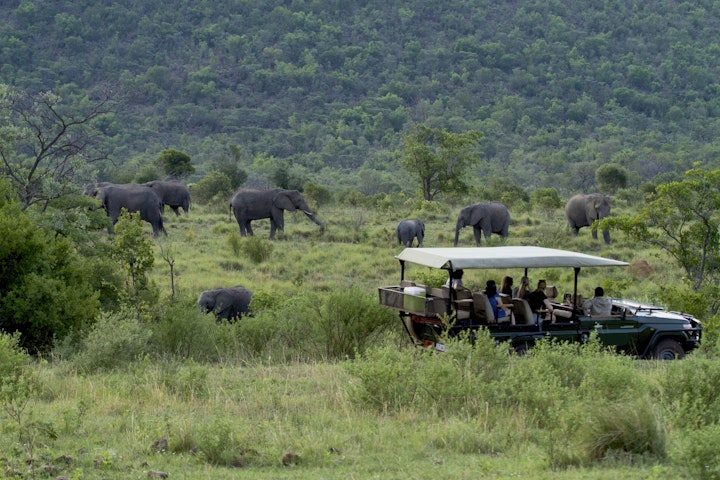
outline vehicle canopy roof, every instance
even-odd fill
[[[570,251],[532,246],[503,246],[497,247],[447,248],[406,248],[396,257],[401,263],[408,262],[433,268],[446,269],[451,271],[461,269],[490,269],[556,267],[572,267],[577,269],[584,267],[625,266],[630,265],[626,262]]]

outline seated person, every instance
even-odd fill
[[[446,281],[445,286],[450,287],[456,290],[466,290],[466,287],[464,287],[462,280],[464,273],[463,269],[453,270],[449,279]]]
[[[565,293],[563,297],[563,301],[561,306],[567,308],[554,308],[552,315],[552,324],[559,318],[564,318],[566,322],[571,318],[573,313],[574,307],[572,303],[572,295],[569,293]]]
[[[612,300],[604,296],[604,292],[603,288],[598,286],[595,290],[593,298],[584,301],[582,307],[585,315],[592,316],[611,316]]]
[[[530,293],[529,280],[528,276],[523,276],[520,281],[520,285],[513,288],[512,298],[520,298],[527,299],[527,295]]]
[[[489,301],[496,319],[498,322],[502,319],[508,317],[511,319],[511,324],[514,324],[514,318],[512,317],[512,313],[509,306],[503,304],[497,291],[495,280],[488,280],[486,283],[485,293]]]
[[[527,295],[526,299],[532,311],[538,314],[539,318],[546,319],[546,314],[550,314],[550,319],[554,322],[553,308],[545,293],[545,290],[547,285],[545,280],[539,280],[536,289],[531,292]]]

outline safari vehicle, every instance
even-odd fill
[[[585,342],[594,331],[604,345],[615,347],[616,351],[645,359],[679,359],[700,344],[702,323],[689,314],[666,311],[662,308],[621,299],[613,298],[611,315],[602,317],[585,315],[581,307],[583,298],[577,292],[578,277],[582,268],[628,266],[626,262],[569,251],[528,246],[505,246],[499,247],[455,248],[406,248],[396,257],[401,264],[400,285],[379,287],[380,305],[397,310],[406,331],[415,345],[431,346],[442,351],[446,347],[439,342],[440,334],[447,330],[451,336],[485,327],[498,342],[505,341],[518,353],[523,353],[541,339],[553,338],[573,342]],[[524,269],[526,275],[531,268],[574,268],[573,295],[569,305],[565,306],[550,299],[554,309],[566,309],[570,312],[567,318],[558,317],[554,323],[543,319],[540,313],[532,312],[525,299],[512,298],[513,325],[507,318],[496,319],[484,292],[465,293],[447,287],[433,288],[417,284],[404,278],[410,265],[446,270],[450,279],[455,270],[488,269],[516,270]]]

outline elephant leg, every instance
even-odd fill
[[[571,229],[571,233],[573,237],[576,237],[578,235],[579,231],[580,230],[576,227],[572,226]]]
[[[592,237],[595,241],[596,240],[598,239],[597,230],[591,230]]]
[[[603,233],[604,242],[609,245],[611,243],[610,238],[610,233],[608,230],[604,230]]]
[[[481,235],[482,231],[480,227],[478,226],[474,226],[473,229],[474,235],[476,242],[476,246],[481,246]]]
[[[179,207],[177,206],[171,206],[172,209],[176,215],[176,216],[180,216]]]

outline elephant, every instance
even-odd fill
[[[315,217],[299,191],[278,188],[269,190],[262,190],[242,189],[235,193],[230,202],[230,207],[239,225],[241,236],[253,235],[251,220],[270,218],[270,239],[274,239],[275,231],[284,229],[284,210],[293,211],[298,209],[304,212],[310,220],[317,224],[324,232],[324,226]]]
[[[573,236],[577,236],[580,228],[592,225],[595,220],[600,220],[610,215],[611,201],[609,196],[598,193],[593,194],[579,194],[570,198],[566,204],[565,209],[565,215],[571,230]],[[610,244],[610,235],[608,230],[603,230],[603,237],[606,244]],[[592,238],[597,240],[597,230],[592,231]]]
[[[160,232],[167,234],[163,224],[160,199],[153,190],[146,186],[135,184],[113,184],[104,182],[97,184],[91,184],[86,187],[84,194],[97,198],[114,224],[116,224],[123,208],[130,212],[138,212],[142,220],[151,224],[154,236],[158,236]]]
[[[164,206],[167,205],[172,208],[177,217],[180,215],[180,207],[187,214],[189,210],[191,200],[190,191],[186,185],[178,181],[165,181],[155,180],[142,184],[153,189],[160,199],[162,204],[161,208],[164,213]]]
[[[454,246],[458,246],[458,241],[460,230],[466,226],[473,226],[474,235],[477,247],[481,245],[481,233],[488,239],[492,233],[501,235],[503,238],[507,238],[510,224],[510,215],[506,206],[499,202],[491,202],[487,203],[481,202],[462,208],[459,213],[456,225]]]
[[[425,226],[423,222],[419,220],[403,220],[396,226],[396,233],[399,244],[403,244],[407,247],[412,247],[413,239],[417,237],[418,245],[416,246],[420,247],[424,237]]]
[[[245,287],[239,285],[234,287],[224,288],[219,288],[202,291],[198,299],[198,304],[205,313],[214,312],[217,322],[224,320],[232,321],[241,318],[243,314],[249,315],[249,307],[252,295],[252,291]]]

